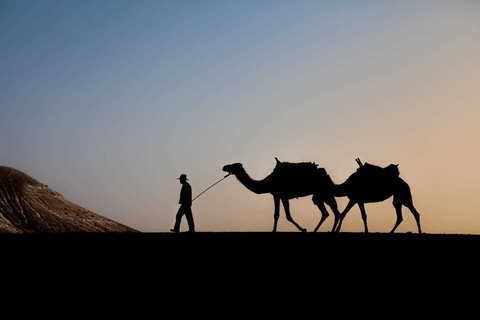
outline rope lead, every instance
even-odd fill
[[[204,193],[214,186],[222,181],[232,174],[233,173],[230,173],[228,174],[218,181],[206,189],[194,198],[193,197],[192,202],[199,197]]]

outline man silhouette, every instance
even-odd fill
[[[189,228],[189,232],[195,232],[194,222],[191,208],[192,200],[192,189],[190,185],[187,181],[187,174],[181,174],[179,178],[181,185],[182,183],[182,188],[180,193],[180,197],[179,204],[181,205],[176,215],[176,222],[173,229],[169,230],[176,233],[180,232],[180,225],[183,214],[186,218],[188,223]]]

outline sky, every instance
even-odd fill
[[[358,168],[354,158],[381,166],[399,164],[400,176],[409,183],[424,233],[480,233],[480,125],[480,2],[475,0],[442,1],[246,1],[51,1],[1,0],[0,5],[0,164],[21,170],[64,195],[69,200],[99,214],[144,232],[165,232],[173,227],[181,186],[176,177],[185,172],[196,195],[223,177],[222,166],[240,161],[253,179],[262,179],[273,171],[276,157],[286,162],[314,162],[325,168],[335,183],[341,184]],[[273,226],[273,197],[251,193],[233,177],[229,177],[194,201],[192,209],[197,231],[270,231]],[[389,232],[397,219],[390,199],[381,203],[365,204],[370,232]],[[310,196],[289,201],[293,218],[303,227],[312,232],[321,217]],[[363,224],[358,207],[354,207],[344,220],[342,231],[363,232]],[[404,207],[404,220],[396,232],[417,232],[413,215]],[[286,220],[282,208],[278,231],[298,230]],[[319,230],[328,232],[333,224],[333,214]],[[347,205],[347,198],[337,198],[340,211]],[[188,229],[184,218],[181,231]]]

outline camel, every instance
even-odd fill
[[[351,208],[356,204],[359,206],[364,224],[365,233],[368,233],[367,219],[364,204],[374,202],[381,202],[389,198],[393,195],[393,205],[396,211],[397,217],[396,223],[390,233],[394,232],[403,220],[402,213],[402,205],[406,206],[412,213],[416,221],[418,228],[418,232],[422,234],[420,223],[420,216],[413,204],[412,197],[409,186],[404,180],[399,177],[398,165],[392,164],[385,168],[380,167],[366,163],[363,165],[359,159],[355,159],[360,167],[343,184],[334,186],[334,192],[335,196],[348,196],[349,202],[339,218],[335,223],[334,228],[336,232],[340,231],[343,220]]]
[[[291,215],[289,207],[289,200],[295,198],[307,196],[313,194],[312,200],[322,213],[322,216],[314,231],[315,233],[329,215],[324,203],[329,205],[335,216],[335,220],[334,229],[338,222],[340,217],[335,198],[332,192],[334,184],[323,168],[318,168],[315,163],[294,163],[282,162],[275,158],[277,163],[272,173],[262,180],[253,180],[246,172],[241,163],[236,163],[224,166],[222,170],[235,175],[240,182],[248,189],[257,194],[264,194],[269,193],[273,195],[274,201],[274,221],[273,232],[277,231],[277,224],[280,214],[280,200],[282,202],[287,220],[297,227],[302,233],[307,231],[296,223]]]

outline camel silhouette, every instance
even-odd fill
[[[380,167],[366,163],[363,165],[359,159],[355,159],[360,167],[343,184],[334,186],[334,193],[336,197],[346,196],[349,198],[349,202],[343,212],[341,213],[340,220],[336,220],[334,227],[335,231],[339,233],[344,218],[351,208],[356,204],[359,206],[366,233],[368,233],[367,218],[364,205],[365,203],[378,202],[384,201],[393,195],[393,205],[396,211],[397,217],[396,223],[391,231],[392,234],[403,220],[402,213],[402,205],[406,206],[412,213],[416,221],[418,228],[418,232],[422,234],[420,223],[420,216],[413,204],[412,197],[409,186],[404,180],[399,177],[398,165],[391,164],[385,168]]]
[[[302,233],[307,231],[296,223],[291,215],[289,207],[289,200],[295,198],[307,196],[313,194],[312,200],[322,213],[322,217],[314,230],[315,233],[329,215],[324,203],[329,205],[335,216],[334,228],[339,222],[340,216],[335,198],[333,194],[334,184],[326,172],[324,168],[320,168],[314,163],[294,163],[282,162],[275,158],[277,163],[272,173],[262,180],[253,180],[246,172],[241,163],[237,163],[224,166],[222,170],[235,175],[240,182],[248,189],[257,194],[264,194],[269,193],[273,195],[275,208],[274,213],[274,223],[273,232],[277,231],[277,224],[280,214],[280,200],[282,202],[287,220],[297,227]]]

